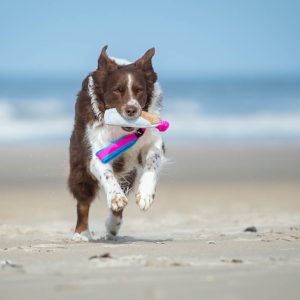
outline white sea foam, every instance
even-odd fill
[[[180,112],[173,114],[166,114],[165,118],[171,122],[170,134],[175,134],[182,137],[209,138],[228,138],[232,139],[255,138],[300,138],[300,113],[283,113],[285,114],[261,112],[245,115],[215,116],[208,116],[191,114],[182,116]]]
[[[203,112],[200,105],[195,101],[173,101],[169,100],[168,104],[163,117],[171,122],[171,127],[166,134],[168,138],[185,138],[198,140],[205,139],[237,140],[246,139],[289,139],[296,142],[300,137],[300,112],[264,112],[264,111],[248,114],[236,114],[208,115]],[[37,99],[22,101],[16,101],[8,99],[0,99],[0,143],[7,143],[37,141],[56,140],[68,140],[72,129],[74,116],[73,109],[74,104],[48,98],[46,99]]]
[[[0,143],[21,142],[25,142],[38,140],[57,139],[64,139],[69,136],[72,128],[72,122],[73,122],[71,114],[66,112],[60,101],[53,99],[45,98],[47,99],[31,100],[27,100],[22,102],[16,101],[10,101],[7,99],[0,99]]]

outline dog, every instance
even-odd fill
[[[136,128],[104,125],[103,116],[106,109],[115,108],[124,118],[131,119],[138,118],[143,110],[160,115],[163,97],[161,89],[157,79],[157,75],[152,66],[152,58],[155,53],[155,49],[151,48],[140,58],[133,63],[120,59],[109,57],[106,52],[107,45],[102,50],[98,60],[98,67],[83,80],[82,88],[78,94],[75,109],[75,119],[74,128],[70,140],[69,152],[70,156],[70,171],[68,181],[69,190],[77,201],[77,220],[73,240],[80,241],[88,241],[93,239],[88,224],[89,209],[92,202],[98,195],[100,188],[104,191],[109,209],[109,215],[106,221],[106,234],[107,238],[113,238],[118,234],[122,221],[123,211],[128,202],[129,193],[136,188],[136,202],[140,209],[144,211],[148,209],[154,200],[158,176],[165,154],[165,148],[162,138],[156,129],[148,128],[133,147],[115,159],[110,163],[104,164],[96,157],[95,153],[116,139],[136,130]]]

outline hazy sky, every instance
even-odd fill
[[[142,55],[146,49],[155,46],[157,51],[154,63],[159,72],[166,76],[188,76],[214,74],[253,74],[268,73],[279,74],[300,73],[300,1],[279,0],[247,0],[167,1],[161,0],[141,1],[136,0],[110,1],[74,0],[66,1],[0,0],[0,74],[73,74],[86,73],[95,68],[99,52],[103,45],[109,44],[108,53],[113,56],[122,57],[133,60]]]

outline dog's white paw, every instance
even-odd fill
[[[76,232],[73,235],[72,240],[78,242],[88,242],[93,240],[93,238],[90,232],[88,231],[90,230],[87,230],[80,233]]]
[[[142,175],[139,186],[138,191],[136,195],[136,202],[140,208],[140,209],[145,211],[146,210],[150,207],[153,202],[155,196],[156,178],[156,174],[153,172],[147,172]]]
[[[119,193],[112,194],[112,195],[108,200],[108,204],[109,208],[110,208],[114,211],[119,211],[121,210],[127,205],[128,201],[126,197],[123,192],[117,192]]]
[[[136,195],[136,202],[141,210],[145,211],[150,207],[153,202],[155,195],[155,193],[144,193],[141,191],[139,191]]]

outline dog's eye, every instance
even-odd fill
[[[117,94],[122,94],[123,93],[123,89],[121,88],[117,88],[113,89],[113,92]]]
[[[141,88],[136,88],[136,93],[138,94],[143,92],[143,89]]]

